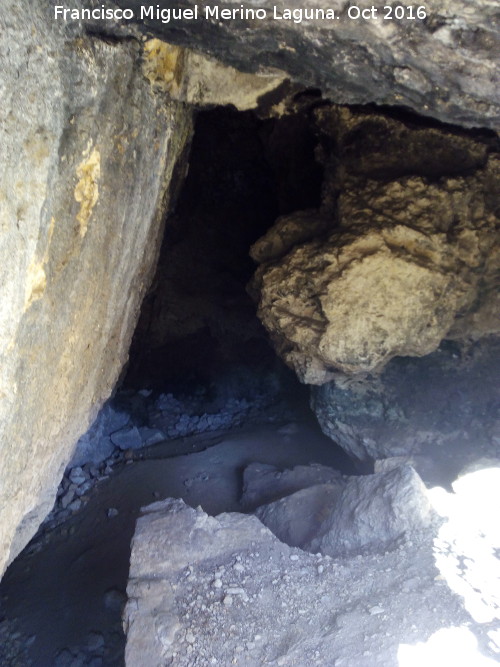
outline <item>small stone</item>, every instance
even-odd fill
[[[99,650],[103,648],[105,643],[104,638],[102,634],[97,632],[92,632],[88,634],[87,645],[89,651],[94,652]]]
[[[85,482],[87,478],[82,468],[78,466],[72,469],[69,474],[69,478],[73,483],[78,485]]]
[[[109,508],[107,511],[107,516],[108,518],[112,518],[116,517],[119,513],[117,509],[115,508]]]
[[[191,644],[192,644],[195,642],[195,638],[194,634],[190,631],[189,630],[186,634],[186,641]]]
[[[68,490],[65,495],[62,496],[60,500],[61,508],[66,509],[70,504],[73,500],[75,495],[75,491],[73,490]]]
[[[290,560],[294,561],[298,561],[299,560],[299,556],[296,554],[294,554],[290,556]]]
[[[222,581],[218,578],[214,580],[213,585],[214,588],[218,589],[222,587]]]
[[[82,503],[81,499],[77,499],[72,502],[69,505],[67,509],[72,510],[70,511],[75,512],[77,511],[81,508],[82,504]]]
[[[372,615],[378,615],[384,613],[384,609],[378,605],[375,605],[369,609],[369,613]]]
[[[223,604],[227,607],[232,606],[233,602],[233,597],[230,595],[226,595],[223,600]]]

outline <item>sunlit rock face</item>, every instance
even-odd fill
[[[245,71],[271,67],[286,71],[293,79],[304,85],[321,87],[329,97],[341,104],[373,103],[405,106],[432,117],[469,126],[498,127],[500,122],[500,91],[497,83],[500,42],[496,3],[485,0],[437,0],[423,4],[423,14],[417,3],[397,16],[394,8],[387,10],[368,0],[347,4],[340,0],[320,0],[312,6],[301,4],[226,0],[220,3],[207,3],[212,12],[207,13],[204,5],[199,5],[199,17],[195,21],[189,13],[170,21],[155,12],[156,7],[168,9],[164,3],[141,11],[144,4],[138,0],[117,0],[116,5],[134,9],[136,21],[168,41],[198,49]],[[175,8],[193,9],[197,0],[180,0]],[[316,11],[328,9],[336,14],[334,19]],[[222,11],[235,10],[229,19]],[[246,10],[259,11],[259,15],[245,14]],[[347,15],[350,4],[356,8]]]
[[[352,112],[345,109],[322,107],[315,114],[322,140],[325,175],[321,210],[302,212],[279,221],[252,249],[253,258],[263,262],[257,271],[251,288],[258,300],[258,313],[279,353],[305,383],[321,385],[340,373],[353,376],[380,371],[395,356],[422,356],[435,351],[443,338],[480,337],[500,330],[498,287],[499,252],[497,243],[500,166],[495,138],[473,138],[447,129],[412,126],[411,121],[398,120],[367,112]]]
[[[154,267],[164,211],[170,199],[168,183],[190,131],[190,114],[153,87],[142,72],[142,48],[137,41],[104,41],[86,37],[77,26],[53,22],[53,3],[39,2],[27,9],[12,0],[2,4],[0,62],[2,100],[0,194],[0,283],[2,293],[0,311],[0,571],[28,541],[52,505],[57,486],[76,441],[110,393],[125,362],[140,303]]]

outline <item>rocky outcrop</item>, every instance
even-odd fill
[[[258,106],[259,99],[279,87],[286,78],[284,72],[272,71],[255,74],[242,72],[197,52],[179,47],[155,38],[147,40],[144,45],[144,73],[153,86],[168,92],[171,98],[201,107],[216,105],[222,106],[231,104],[240,110],[252,109]]]
[[[448,484],[464,465],[481,456],[494,456],[500,442],[498,370],[500,366],[500,344],[496,338],[488,339],[463,347],[453,343],[443,343],[437,351],[422,358],[398,358],[391,361],[378,378],[371,377],[356,381],[332,382],[312,389],[311,404],[323,431],[339,444],[354,459],[365,461],[403,456],[414,458],[413,464],[428,484]]]
[[[143,50],[138,42],[128,39],[108,40],[86,37],[78,25],[54,22],[52,4],[43,0],[28,10],[9,0],[2,5],[0,62],[2,101],[0,280],[2,295],[0,314],[0,507],[0,571],[25,545],[53,504],[57,486],[76,442],[111,391],[126,359],[140,304],[154,267],[163,216],[170,200],[169,182],[191,131],[190,113],[159,91],[154,91],[142,70]]]
[[[258,297],[258,313],[280,354],[306,384],[321,384],[341,374],[352,376],[379,371],[394,356],[421,356],[433,352],[444,338],[479,337],[499,331],[498,271],[500,266],[497,242],[499,201],[500,162],[494,138],[476,138],[445,129],[415,127],[410,120],[399,120],[375,114],[322,107],[316,113],[321,134],[325,177],[322,208],[312,226],[309,221],[314,214],[302,212],[281,222],[251,249],[253,257],[263,263],[256,273],[251,289]],[[317,239],[300,242],[315,229],[323,232]],[[326,215],[331,219],[329,227],[324,221]]]
[[[378,551],[393,547],[398,540],[428,526],[432,518],[431,506],[424,484],[414,469],[406,464],[388,471],[370,475],[338,479],[331,483],[311,485],[271,503],[258,507],[255,514],[279,539],[287,544],[315,553],[320,553],[334,557]]]
[[[406,106],[426,115],[465,125],[498,127],[500,123],[500,100],[497,82],[498,54],[500,49],[497,7],[487,0],[437,0],[423,5],[413,4],[396,17],[398,10],[388,2],[378,6],[367,0],[355,3],[355,10],[349,10],[350,5],[336,0],[332,2],[315,2],[314,6],[276,5],[276,16],[271,2],[229,1],[208,4],[212,13],[207,16],[203,4],[198,20],[185,13],[182,18],[151,15],[141,17],[139,0],[116,0],[115,5],[135,8],[135,21],[167,41],[201,50],[241,70],[274,67],[285,71],[303,85],[320,87],[335,102],[353,104],[375,102],[379,104]],[[318,18],[315,12],[327,9],[335,11],[335,18]],[[193,9],[196,0],[181,0],[175,8]],[[261,12],[257,17],[240,13],[242,9]]]
[[[195,664],[255,667],[265,664],[287,665],[330,664],[364,667],[380,664],[397,667],[399,644],[425,640],[444,625],[457,625],[466,616],[440,576],[436,577],[431,536],[416,533],[390,550],[344,559],[312,554],[284,545],[253,516],[226,513],[211,518],[200,509],[192,509],[179,500],[170,499],[147,507],[138,521],[132,545],[131,563],[124,622],[127,635],[126,665],[150,667],[168,664],[185,667]]]

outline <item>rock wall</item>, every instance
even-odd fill
[[[126,357],[141,301],[155,264],[164,213],[172,195],[169,183],[178,166],[191,129],[190,113],[179,103],[174,103],[143,75],[141,45],[134,39],[105,40],[86,37],[78,23],[64,24],[53,22],[53,4],[45,0],[30,5],[30,12],[13,0],[6,0],[1,7],[0,86],[2,90],[0,204],[0,433],[0,573],[28,541],[52,506],[58,483],[75,444],[113,388]]]
[[[149,15],[142,20],[143,25],[166,40],[201,50],[244,71],[270,67],[283,70],[302,85],[319,87],[335,102],[347,104],[370,103],[406,106],[426,115],[465,125],[498,127],[500,120],[500,95],[497,79],[500,38],[497,6],[488,0],[430,0],[424,4],[426,19],[417,19],[416,10],[420,3],[413,4],[413,19],[407,10],[400,20],[383,9],[387,2],[378,5],[370,0],[346,3],[341,0],[317,1],[312,4],[287,3],[283,6],[270,2],[223,0],[217,3],[208,3],[209,8],[218,7],[218,13],[206,16],[204,6],[200,4],[200,17],[196,20],[186,17],[165,22],[159,17]],[[144,4],[138,0],[118,0],[113,4],[134,9],[137,22],[141,22],[140,6]],[[328,8],[335,12],[335,19],[322,19],[304,12]],[[240,16],[241,9],[265,10],[265,19]],[[368,11],[365,18],[348,17],[349,4]],[[180,0],[175,7],[193,8],[197,0]],[[222,10],[236,11],[234,20],[222,15]],[[295,14],[286,18],[284,7]],[[376,8],[376,15],[370,11],[371,6]],[[277,9],[278,19],[273,11],[274,4]]]
[[[492,337],[464,347],[448,342],[443,343],[436,352],[421,358],[395,358],[386,367],[380,376],[341,382],[332,382],[312,389],[311,404],[324,432],[341,445],[353,459],[365,461],[403,456],[409,457],[421,476],[431,485],[442,484],[457,474],[463,466],[482,456],[497,457],[500,443],[500,389],[498,385],[498,371],[500,367],[500,339]]]

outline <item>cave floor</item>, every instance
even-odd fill
[[[40,531],[34,540],[43,543],[38,553],[23,552],[7,571],[0,588],[0,617],[9,629],[9,635],[20,633],[10,650],[6,641],[0,651],[0,665],[51,667],[55,665],[123,665],[124,637],[121,625],[121,614],[129,568],[130,545],[140,508],[157,500],[170,497],[180,498],[193,507],[200,505],[209,514],[240,510],[239,501],[243,470],[249,463],[257,461],[285,468],[315,462],[349,472],[348,461],[322,433],[312,417],[300,415],[298,422],[254,426],[227,433],[200,435],[164,443],[142,450],[141,457],[114,470],[110,478],[94,486],[88,503],[63,524],[49,532]],[[88,655],[103,656],[92,663]],[[71,659],[64,649],[69,649],[77,658]],[[30,646],[15,651],[22,644]]]
[[[200,506],[210,515],[239,510],[244,467],[253,462],[263,462],[284,469],[315,462],[353,474],[345,459],[319,429],[312,416],[297,414],[295,421],[259,425],[225,433],[214,433],[171,441],[142,450],[138,458],[115,468],[111,476],[94,487],[85,506],[52,531],[41,530],[33,542],[41,544],[38,551],[28,548],[9,568],[0,588],[0,665],[7,667],[123,666],[125,641],[121,619],[129,568],[130,546],[140,508],[163,498],[181,498],[192,507]],[[497,664],[499,654],[491,651],[493,633],[500,633],[498,623],[476,624],[457,595],[452,593],[436,564],[436,546],[430,541],[412,539],[392,552],[375,556],[323,561],[326,574],[332,569],[332,579],[314,583],[314,596],[301,559],[289,563],[287,590],[292,604],[310,605],[317,611],[307,617],[313,641],[335,641],[340,658],[307,660],[308,640],[293,659],[291,655],[268,664],[367,666],[411,667],[418,664],[477,667]],[[332,596],[332,585],[337,592],[331,600],[331,628],[314,627],[314,616],[326,610],[315,607],[314,598]],[[437,636],[447,640],[442,656],[434,663],[425,650],[434,650]],[[456,562],[452,538],[441,542],[442,559]],[[269,608],[262,613],[270,615],[269,628],[278,633],[281,610]],[[490,643],[489,657],[476,651],[474,644],[478,638],[483,651]],[[260,577],[255,575],[254,587],[260,586]],[[500,645],[499,637],[495,635],[496,651]],[[221,667],[234,663],[221,661]]]

